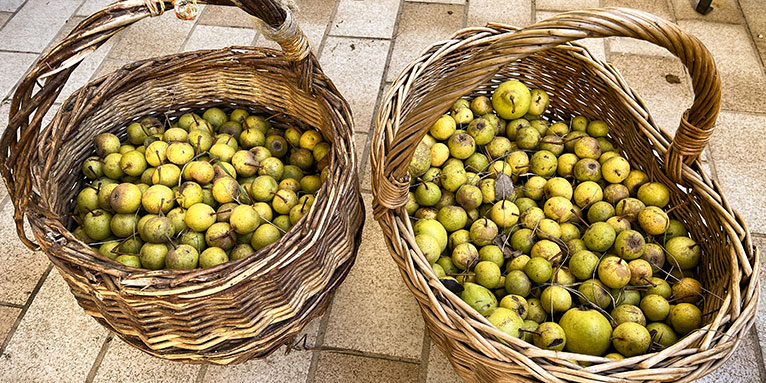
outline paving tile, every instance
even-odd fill
[[[590,8],[594,8],[599,6],[599,0],[536,0],[535,5],[537,10],[578,10]]]
[[[669,51],[646,41],[628,38],[607,38],[607,45],[610,52],[615,53],[619,53],[668,57],[674,57]],[[646,0],[639,2],[631,0],[605,0],[601,3],[606,7],[626,7],[639,9],[670,21],[675,21],[672,12],[669,8],[667,0]]]
[[[0,11],[7,12],[14,12],[26,1],[24,0],[5,0],[2,2],[0,2]]]
[[[383,75],[390,42],[383,40],[359,39],[340,37],[328,37],[320,57],[320,63],[325,73],[334,83],[349,103],[353,112],[355,131],[366,131],[370,129],[381,80]]]
[[[111,4],[114,3],[114,0],[86,0],[77,10],[75,14],[79,16],[89,16]]]
[[[638,1],[632,0],[602,0],[601,2],[603,7],[615,7],[632,8],[644,11],[650,13],[668,20],[673,20],[673,14],[671,10],[668,6],[668,2],[665,0],[642,0]]]
[[[756,351],[758,346],[754,331],[750,331],[740,342],[734,354],[721,367],[704,377],[695,381],[697,383],[762,383],[766,377],[760,377],[759,364],[759,359]]]
[[[391,38],[393,34],[400,3],[400,0],[340,0],[330,32],[331,35],[360,37],[383,38]]]
[[[713,0],[711,4],[713,10],[707,14],[703,15],[695,11],[698,1],[686,0],[671,0],[677,19],[693,19],[714,22],[719,22],[737,24],[743,23],[743,17],[738,5],[738,0]]]
[[[0,306],[0,345],[4,342],[16,320],[21,312],[21,309],[16,308],[12,307]]]
[[[467,26],[483,26],[490,22],[502,23],[514,26],[521,27],[531,24],[532,20],[532,15],[531,11],[532,7],[531,0],[470,0],[467,21]]]
[[[286,354],[284,346],[265,359],[261,360],[252,360],[240,365],[230,366],[209,366],[203,379],[203,383],[232,382],[275,383],[293,383],[306,382],[312,358],[312,353],[305,351],[292,351]],[[321,319],[321,317],[315,319],[306,326],[302,333],[307,335],[307,344],[314,346]],[[299,340],[302,335],[297,336]]]
[[[739,2],[746,19],[753,39],[759,52],[762,62],[766,66],[766,2],[759,0],[739,0]]]
[[[129,345],[115,336],[110,343],[93,381],[98,382],[161,382],[168,381],[169,377],[178,382],[190,382],[195,380],[201,367],[198,365],[186,364],[178,362],[172,362],[151,356]]]
[[[335,295],[324,339],[324,345],[350,349],[418,360],[421,356],[424,326],[417,303],[411,293],[404,284],[398,269],[387,250],[380,228],[372,215],[372,196],[363,195],[367,211],[367,216],[362,235],[362,244],[357,256],[356,262],[344,283],[340,286]]]
[[[148,17],[134,24],[124,31],[123,37],[110,52],[109,57],[114,59],[129,60],[133,61],[177,53],[182,47],[187,36],[194,25],[194,21],[184,21],[177,18],[171,12],[167,12],[159,17]]]
[[[758,310],[756,314],[756,318],[755,327],[759,341],[761,353],[762,353],[762,360],[766,362],[766,269],[766,237],[755,237],[754,244],[759,248],[761,259],[760,282],[760,299],[758,305]]]
[[[380,359],[331,353],[320,353],[317,365],[317,369],[314,383],[344,382],[367,383],[408,383],[417,381],[419,372],[417,364]]]
[[[586,47],[591,54],[602,61],[606,61],[605,48],[605,39],[591,38],[586,39],[582,39],[575,42]],[[536,22],[547,19],[556,15],[559,12],[553,12],[538,11],[536,14]]]
[[[450,37],[456,31],[462,27],[463,19],[463,6],[457,5],[429,4],[408,3],[404,2],[402,13],[392,54],[386,76],[386,81],[394,81],[403,69],[413,60],[420,56],[421,52],[432,44]]]
[[[0,28],[2,28],[2,27],[5,23],[12,15],[12,13],[8,12],[0,12]]]
[[[766,89],[766,78],[763,74],[759,61],[748,38],[748,34],[743,26],[699,21],[679,21],[681,28],[696,35],[712,53],[721,76],[722,86],[722,109],[726,110],[750,112],[766,112],[766,105],[763,101],[764,89]]]
[[[743,216],[753,232],[760,233],[766,233],[766,218],[763,214],[763,208],[766,204],[766,196],[761,191],[766,188],[766,158],[759,154],[766,153],[766,141],[762,140],[766,132],[766,116],[762,115],[722,112],[718,118],[715,131],[712,136],[710,146],[718,177],[722,185],[723,190],[730,204]]]
[[[21,322],[3,355],[3,363],[0,363],[0,381],[65,382],[83,382],[88,374],[108,332],[94,320],[83,312],[82,308],[78,306],[66,283],[56,270],[52,270]]]
[[[438,348],[432,341],[430,345],[429,358],[427,368],[426,383],[460,383],[464,382],[455,372],[448,359]]]
[[[11,92],[37,58],[36,54],[5,52],[0,52],[0,73],[4,73],[0,78],[0,99],[5,99]]]
[[[0,134],[2,134],[8,125],[11,100],[5,100],[0,103]],[[0,202],[7,196],[3,193],[0,197]],[[4,182],[0,182],[3,186],[4,191]]]
[[[110,59],[106,58],[101,64],[93,75],[91,79],[96,79],[100,77],[111,73],[124,66],[130,62],[127,61]]]
[[[636,90],[645,102],[649,111],[658,125],[672,134],[676,131],[683,112],[692,104],[693,100],[688,78],[681,63],[676,59],[628,55],[616,55],[611,58],[611,64],[618,69],[631,87]],[[666,75],[673,75],[679,77],[680,83],[676,84],[671,83],[666,80]]]
[[[79,5],[82,0],[60,0],[47,2],[41,1],[28,1],[5,26],[0,33],[0,49],[29,52],[42,52],[63,25]]]
[[[253,24],[250,18],[251,16],[241,9],[237,7],[231,6],[206,5],[204,10],[200,14],[198,21],[199,24],[225,26],[233,27],[252,28]]]
[[[318,52],[321,43],[328,25],[331,21],[332,15],[335,8],[336,0],[297,0],[299,8],[296,18],[301,29],[307,37],[311,45],[314,52]]]
[[[332,16],[332,12],[335,6],[335,1],[311,0],[302,0],[298,2],[299,8],[296,18],[301,29],[308,39],[313,52],[317,54],[326,30]],[[267,47],[276,49],[280,49],[279,45],[272,41],[267,40],[261,33],[256,40],[256,46]]]
[[[0,227],[0,270],[4,270],[0,278],[0,301],[22,305],[26,303],[29,296],[49,263],[47,256],[41,252],[31,252],[18,238],[13,220],[14,208],[11,202],[7,200],[0,213],[0,219],[2,223]],[[32,236],[31,231],[27,231],[28,235]]]
[[[203,25],[197,25],[189,37],[183,50],[185,52],[206,49],[218,49],[238,45],[248,45],[252,44],[256,33],[254,29],[250,28],[239,28]]]

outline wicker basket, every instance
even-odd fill
[[[371,153],[375,217],[383,228],[389,249],[411,291],[415,294],[433,341],[449,359],[459,375],[469,382],[640,382],[691,381],[705,375],[725,362],[753,323],[758,299],[759,254],[741,217],[730,208],[718,185],[703,172],[698,157],[711,134],[720,106],[720,80],[711,55],[700,41],[660,18],[635,10],[611,8],[566,13],[522,29],[496,24],[458,31],[450,40],[434,44],[402,72],[389,91],[377,118]],[[574,113],[605,120],[611,128],[610,137],[632,164],[671,189],[671,206],[680,205],[670,216],[683,222],[702,246],[703,256],[697,273],[707,291],[702,309],[704,326],[663,351],[616,361],[600,357],[544,350],[498,331],[488,321],[441,284],[415,244],[412,226],[403,206],[408,199],[409,179],[407,168],[415,148],[435,120],[459,98],[490,94],[493,88],[506,79],[519,79],[533,88],[542,88],[551,95],[545,118],[568,121]],[[663,47],[678,56],[687,67],[694,89],[695,99],[673,137],[656,125],[641,98],[628,86],[617,70],[593,57],[584,47],[568,43],[579,38],[621,36],[646,40]],[[572,361],[590,362],[588,368]]]
[[[83,87],[66,100],[47,126],[40,123],[79,60],[121,29],[151,14],[143,0],[129,0],[111,5],[81,22],[68,37],[46,52],[20,85],[13,98],[9,125],[2,138],[0,156],[2,173],[15,207],[16,228],[20,237],[30,248],[45,251],[85,311],[128,343],[157,357],[193,363],[233,364],[267,355],[296,335],[313,318],[322,314],[334,289],[343,281],[354,261],[365,216],[357,176],[351,113],[347,103],[320,69],[303,33],[293,23],[289,12],[270,0],[214,0],[206,3],[237,5],[272,27],[280,27],[282,52],[263,48],[241,47],[191,52],[132,63]],[[180,115],[187,110],[211,107],[238,107],[271,116],[273,124],[318,129],[332,146],[328,175],[310,212],[278,241],[247,258],[202,270],[145,270],[126,267],[103,256],[73,236],[70,213],[83,181],[78,164],[92,154],[92,139],[106,130],[124,137],[127,122],[149,115]],[[25,235],[25,218],[33,232],[36,244]]]

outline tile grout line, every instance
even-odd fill
[[[4,354],[8,345],[12,339],[22,320],[32,303],[37,294],[53,268],[53,264],[49,262],[47,267],[38,281],[31,293],[13,325],[6,336],[5,340],[0,347],[0,355]]]
[[[752,326],[750,330],[751,334],[749,335],[753,338],[754,342],[753,348],[756,353],[756,361],[759,372],[759,376],[764,380],[766,380],[766,366],[764,365],[763,352],[761,348],[759,335],[757,331],[756,326]]]
[[[333,10],[329,18],[329,22],[328,22],[319,45],[316,50],[317,62],[320,59],[328,37],[329,37],[333,22],[337,14],[338,9],[340,0],[335,0]]]
[[[319,63],[334,20],[337,15],[340,0],[334,0],[333,9],[328,19],[328,21],[319,44],[316,48],[316,59]],[[322,345],[323,343],[334,301],[334,291],[333,296],[328,299],[331,299],[320,322],[320,324],[315,341],[314,346],[315,347]],[[306,378],[304,383],[314,383],[319,356],[318,352],[312,352],[311,360]]]
[[[423,345],[421,354],[420,371],[418,383],[425,383],[427,382],[431,348],[430,346],[431,344],[429,333],[427,328],[424,328]]]
[[[110,331],[107,336],[103,343],[85,380],[85,383],[92,383],[94,380],[107,351],[111,343],[114,338],[114,334]]]
[[[0,302],[0,307],[5,307],[19,309],[23,309],[24,307],[25,306],[17,304],[5,302]]]
[[[189,41],[192,35],[196,29],[199,24],[199,21],[201,13],[196,16],[195,18],[192,27],[189,31],[185,37],[183,42],[180,47],[179,51],[176,52],[176,54],[184,52]]]
[[[750,27],[748,20],[744,13],[740,0],[736,0],[736,4],[740,12],[739,13],[744,21],[743,25],[744,25],[756,57],[761,65],[761,72],[766,75],[766,62],[763,61],[762,56],[759,51],[758,46],[755,40],[755,35]]]
[[[329,319],[331,314],[335,296],[335,291],[320,321],[320,324],[313,347],[315,348],[324,344],[324,340],[329,323]],[[318,367],[319,351],[313,351],[311,360],[305,383],[313,383],[315,379],[317,367]]]
[[[470,4],[470,0],[466,0],[463,4],[464,10],[463,14],[462,27],[460,28],[466,28]]]
[[[365,36],[347,35],[329,34],[328,37],[344,38],[351,39],[367,40],[380,41],[380,40],[389,41],[393,42],[395,39],[395,37],[377,37]]]
[[[207,370],[209,366],[207,364],[203,364],[200,368],[198,372],[197,376],[195,380],[195,383],[202,383],[206,375]]]

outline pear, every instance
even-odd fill
[[[441,223],[434,219],[423,219],[416,222],[413,228],[415,235],[424,234],[432,235],[431,236],[436,239],[439,244],[440,248],[440,253],[447,249],[447,238],[448,240],[447,232],[444,227]]]
[[[486,319],[501,331],[513,337],[519,338],[520,333],[519,329],[523,327],[524,323],[523,319],[515,311],[502,307],[496,307]]]
[[[499,267],[496,263],[489,261],[479,261],[474,268],[474,271],[476,275],[476,283],[477,283],[489,289],[493,289],[499,287],[503,287],[504,284],[500,284],[501,280],[501,271]]]
[[[468,282],[463,285],[464,289],[461,295],[461,299],[481,314],[484,315],[489,313],[499,305],[494,294],[486,288],[477,284]]]
[[[558,322],[566,335],[566,350],[570,352],[591,355],[602,355],[607,351],[611,344],[612,328],[609,322],[602,314],[595,310],[577,308],[573,308],[566,312]]]
[[[168,253],[168,248],[165,244],[155,243],[145,243],[141,248],[140,255],[141,267],[152,270],[157,270],[165,267],[165,260]]]
[[[671,327],[664,323],[658,322],[647,324],[646,328],[649,332],[654,343],[658,344],[664,348],[666,348],[674,344],[677,340],[677,336],[674,331]]]
[[[488,123],[485,119],[481,118],[474,118],[470,123],[466,129],[466,131],[474,140],[475,144],[481,146],[489,144],[495,136],[496,132],[496,126]]]
[[[579,298],[580,302],[584,304],[590,302],[602,308],[608,307],[612,302],[612,298],[608,289],[597,279],[589,279],[584,282],[578,287],[578,291],[581,295]]]
[[[552,265],[549,261],[542,257],[534,257],[529,260],[524,267],[524,271],[529,278],[531,280],[537,283],[543,283],[547,281],[551,278],[553,271]]]
[[[641,325],[642,326],[646,326],[646,319],[643,313],[640,308],[634,305],[626,304],[621,304],[616,307],[612,311],[611,315],[617,323],[618,325],[624,323],[629,322],[633,322]]]
[[[492,95],[492,104],[495,110],[501,118],[508,120],[520,118],[528,113],[532,99],[530,89],[518,80],[511,80],[500,84],[494,91]]]
[[[667,260],[672,267],[680,268],[686,270],[696,267],[699,262],[701,255],[700,247],[693,239],[686,237],[675,237],[666,242],[665,248],[667,252],[668,259]]]
[[[593,278],[595,275],[595,271],[599,262],[599,257],[590,251],[586,250],[582,250],[573,254],[569,262],[570,271],[577,279],[582,280]]]
[[[540,300],[545,311],[551,313],[559,313],[564,312],[570,309],[572,305],[572,301],[571,296],[567,290],[559,286],[554,285],[546,288],[541,295]]]
[[[562,351],[567,344],[567,340],[568,338],[564,329],[559,324],[552,322],[544,322],[539,325],[533,337],[534,344],[538,347],[544,349],[556,351]]]
[[[689,303],[696,304],[702,297],[703,290],[700,282],[693,278],[687,277],[683,278],[673,285],[672,290],[672,294],[675,300],[682,303]]]
[[[523,270],[511,270],[506,276],[504,283],[504,287],[507,293],[511,296],[517,296],[524,297],[529,295],[532,286],[529,278]]]
[[[648,330],[641,324],[632,322],[626,322],[617,326],[612,334],[612,338],[615,349],[623,355],[629,357],[643,354],[647,352],[651,343],[651,336]]]
[[[598,268],[598,277],[604,284],[610,288],[621,288],[629,283],[631,275],[630,269],[624,260],[614,256],[606,256],[600,261]]]
[[[640,307],[648,321],[663,321],[669,315],[670,309],[670,305],[666,299],[656,294],[650,294],[643,298],[640,303]]]
[[[532,89],[530,92],[531,102],[528,110],[528,114],[539,116],[542,115],[549,104],[549,96],[544,90],[540,89]]]

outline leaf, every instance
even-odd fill
[[[445,287],[452,292],[457,295],[460,295],[463,291],[464,290],[463,286],[459,283],[453,278],[442,278],[444,279],[440,279],[440,280]]]
[[[671,84],[680,84],[681,82],[679,77],[675,75],[671,74],[667,74],[665,77],[667,82]]]
[[[502,200],[510,198],[514,192],[514,185],[511,177],[503,173],[499,173],[496,178],[495,183],[495,197],[497,201]]]

